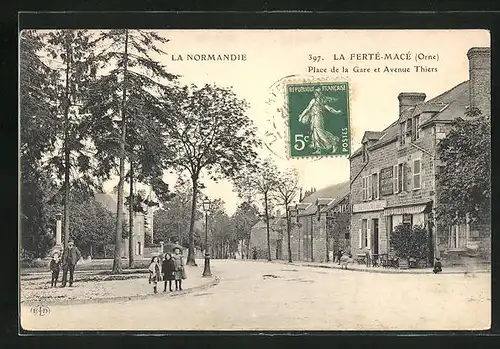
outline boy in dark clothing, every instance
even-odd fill
[[[61,262],[59,258],[59,253],[55,252],[52,257],[49,267],[52,273],[51,286],[52,287],[56,287],[60,270]]]
[[[435,259],[433,272],[436,274],[440,272],[442,272],[442,265],[440,260],[441,259],[436,257]]]

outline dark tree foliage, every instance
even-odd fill
[[[401,224],[396,226],[390,236],[390,245],[395,251],[398,257],[406,259],[412,258],[419,259],[425,259],[429,256],[428,234],[427,230],[421,225],[415,225],[412,227],[408,224]]]
[[[470,223],[489,224],[491,217],[491,119],[487,116],[483,116],[478,109],[472,109],[467,113],[466,118],[460,118],[456,119],[451,130],[438,146],[439,156],[444,165],[438,175],[439,186],[437,191],[438,195],[437,218],[448,224],[464,224],[468,218]]]

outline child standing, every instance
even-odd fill
[[[174,254],[172,257],[174,264],[174,272],[175,286],[176,290],[178,290],[182,291],[182,279],[186,278],[184,267],[184,261],[180,248],[176,247],[174,250]]]
[[[161,280],[161,267],[159,262],[159,258],[158,256],[154,256],[151,261],[149,268],[149,284],[153,283],[154,285],[154,292],[156,295],[157,291],[157,282]]]
[[[174,275],[175,267],[174,262],[170,253],[166,253],[165,258],[162,264],[162,269],[164,284],[164,292],[166,292],[167,282],[168,280],[169,286],[169,291],[172,292],[172,280],[174,280]]]
[[[52,273],[51,283],[51,287],[56,287],[60,270],[61,262],[58,252],[54,252],[51,260],[50,263],[49,267]]]
[[[442,272],[442,264],[440,260],[440,258],[436,257],[435,259],[433,272],[436,274],[440,272]]]

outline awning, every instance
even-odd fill
[[[426,204],[422,204],[409,206],[390,207],[384,209],[384,215],[387,216],[397,215],[410,214],[419,214],[424,212],[428,206],[428,203],[424,203]]]

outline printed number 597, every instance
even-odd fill
[[[302,151],[305,147],[305,143],[309,142],[309,136],[305,136],[302,134],[297,134],[295,135],[294,146],[295,150],[300,151]]]

